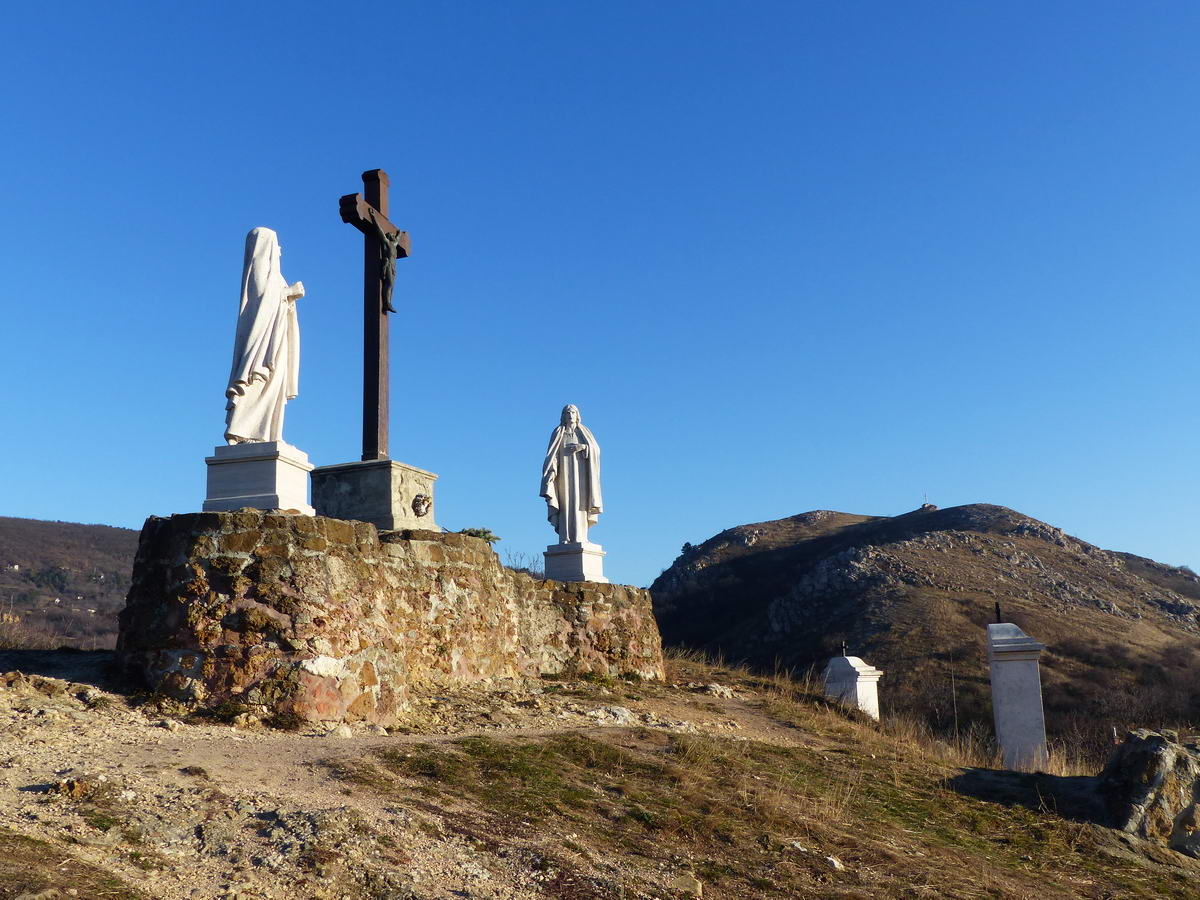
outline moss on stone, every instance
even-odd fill
[[[257,583],[252,593],[256,600],[290,618],[294,617],[303,607],[298,599],[290,595],[287,589],[276,581],[271,583]]]
[[[260,609],[256,608],[243,608],[240,613],[241,619],[240,627],[242,631],[266,632],[275,630],[278,626],[275,620],[269,615]]]
[[[232,513],[222,514],[224,528],[231,526],[235,530],[256,530],[262,528],[263,513],[258,510],[244,508]]]
[[[254,531],[240,531],[222,535],[220,539],[220,549],[227,553],[251,553],[259,544],[262,536]]]
[[[215,555],[200,558],[192,557],[199,561],[201,565],[207,564],[208,570],[230,575],[239,574],[246,564],[246,560],[242,558],[222,555]]]
[[[337,545],[354,546],[354,529],[352,523],[346,521],[334,519],[325,519],[325,535],[329,542]]]

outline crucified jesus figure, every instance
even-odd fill
[[[386,232],[377,221],[375,209],[371,208],[369,213],[372,230],[379,242],[382,289],[382,297],[383,313],[396,312],[391,302],[396,274],[396,264],[400,254],[400,231]]]

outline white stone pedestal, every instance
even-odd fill
[[[242,508],[296,510],[303,514],[314,515],[314,509],[308,502],[309,473],[313,468],[306,453],[282,441],[243,443],[215,447],[213,456],[205,458],[207,466],[207,493],[202,509],[206,511],[227,511]]]
[[[1038,658],[1046,646],[1029,637],[1012,622],[987,625],[988,651],[995,729],[1004,764],[1008,769],[1034,771],[1045,768],[1048,760]]]
[[[609,583],[603,574],[603,559],[606,554],[602,549],[601,545],[589,542],[574,542],[557,544],[548,546],[544,554],[545,564],[545,574],[548,579],[566,582],[586,582]]]
[[[850,656],[832,657],[823,672],[825,691],[825,696],[829,699],[860,710],[876,720],[880,719],[878,697],[878,682],[884,671],[872,667],[859,658]]]
[[[318,467],[312,471],[312,498],[318,515],[336,518],[370,522],[382,530],[419,529],[441,531],[435,522],[433,504],[435,474],[394,460],[373,460]]]

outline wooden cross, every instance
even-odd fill
[[[363,460],[388,460],[389,406],[389,327],[387,312],[392,311],[391,296],[394,284],[396,259],[409,257],[410,245],[407,233],[399,229],[387,219],[389,178],[382,169],[363,172],[364,193],[345,195],[339,201],[341,219],[364,233],[364,257]]]

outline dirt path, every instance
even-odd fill
[[[599,732],[636,728],[711,733],[794,745],[802,736],[773,722],[737,695],[713,696],[699,685],[680,691],[647,685],[614,691],[602,685],[543,682],[504,685],[502,690],[447,690],[416,698],[410,733],[379,734],[380,729],[325,729],[291,733],[267,729],[252,720],[241,726],[181,721],[144,706],[134,708],[107,676],[105,653],[0,653],[0,726],[0,827],[57,845],[66,839],[76,857],[106,868],[155,898],[382,896],[525,898],[547,896],[536,863],[483,851],[419,809],[398,809],[376,793],[352,790],[335,773],[339,761],[354,761],[386,748],[453,741],[471,735],[536,738],[565,731]],[[356,868],[357,885],[349,887],[328,877],[330,853]],[[403,847],[402,860],[380,857],[379,846]]]

